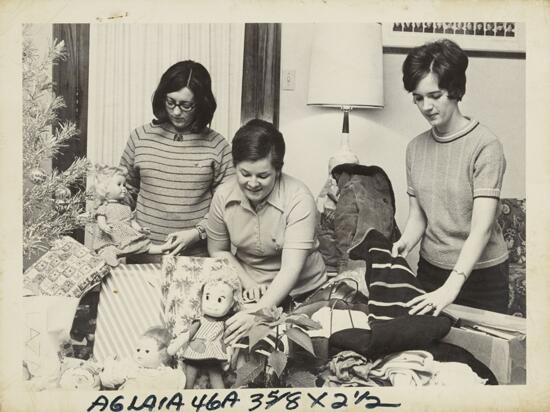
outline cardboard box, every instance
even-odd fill
[[[508,339],[488,335],[481,332],[453,327],[449,333],[442,341],[462,347],[470,352],[480,361],[490,368],[500,384],[526,384],[526,319],[452,304],[445,310],[457,318],[472,322],[478,325],[497,328],[505,333],[518,336]]]

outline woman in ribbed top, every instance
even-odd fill
[[[498,312],[506,312],[508,301],[508,255],[501,229],[496,220],[503,177],[506,165],[502,144],[492,132],[473,118],[466,117],[460,112],[458,104],[465,92],[468,58],[462,49],[452,41],[444,39],[415,48],[408,55],[403,65],[403,81],[406,90],[412,93],[414,102],[421,113],[431,125],[431,129],[419,135],[408,144],[406,154],[407,190],[409,197],[409,216],[402,237],[394,244],[393,253],[405,255],[421,240],[418,278],[428,292],[408,302],[411,314],[424,314],[432,312],[436,315],[452,302]]]
[[[206,217],[214,191],[218,185],[234,174],[230,146],[224,137],[208,127],[216,109],[216,102],[211,89],[211,79],[207,70],[199,63],[189,60],[176,63],[163,74],[153,97],[152,105],[155,120],[133,130],[122,155],[120,164],[129,170],[127,182],[137,192],[136,207],[136,217],[141,226],[151,229],[151,239],[155,244],[167,242],[173,253],[179,253],[182,249],[186,255],[206,256]]]

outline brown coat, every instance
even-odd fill
[[[332,172],[340,187],[340,193],[336,208],[334,221],[335,245],[337,260],[337,268],[339,273],[345,269],[349,259],[347,250],[362,240],[363,235],[373,227],[393,242],[400,238],[400,232],[395,220],[395,200],[392,185],[384,170],[377,166],[368,166],[352,164],[343,164],[334,168]]]

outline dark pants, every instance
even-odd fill
[[[509,288],[508,290],[509,272],[509,263],[507,259],[505,262],[491,267],[481,269],[473,270],[463,286],[459,294],[453,303],[461,305],[507,314],[508,310]],[[438,288],[444,284],[451,272],[451,270],[440,268],[431,264],[422,258],[419,258],[417,277],[426,291],[430,292]]]

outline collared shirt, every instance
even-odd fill
[[[207,231],[209,238],[216,241],[230,241],[235,251],[235,255],[251,278],[259,284],[270,284],[281,268],[281,258],[283,249],[309,250],[309,253],[296,285],[289,294],[294,296],[314,290],[326,281],[326,270],[321,255],[317,250],[317,244],[315,237],[316,215],[317,211],[314,199],[308,188],[300,181],[283,173],[275,184],[274,188],[268,198],[254,210],[249,201],[241,190],[235,177],[220,186],[214,195],[209,212]]]

